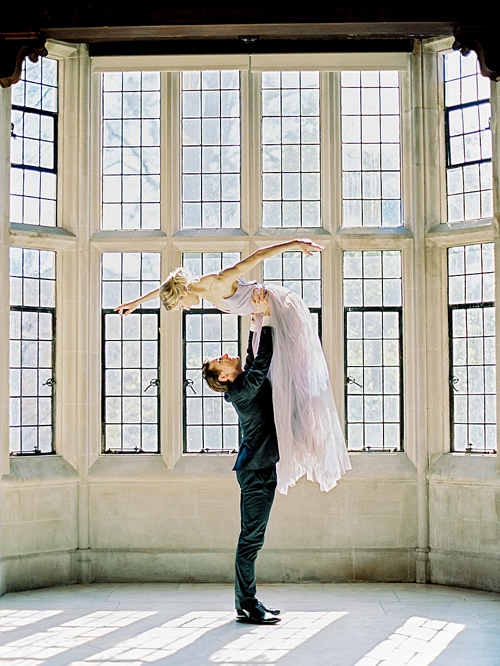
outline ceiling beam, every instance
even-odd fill
[[[47,26],[43,31],[47,38],[70,42],[87,43],[97,41],[120,41],[179,40],[204,39],[213,40],[236,39],[243,35],[254,35],[262,39],[293,39],[297,40],[324,39],[400,39],[433,37],[443,35],[452,35],[457,24],[450,22],[380,22],[376,23],[362,22],[342,23],[255,23],[176,25],[102,26],[56,27]]]

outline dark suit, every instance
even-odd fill
[[[267,376],[272,356],[272,327],[263,325],[257,354],[254,359],[252,348],[252,331],[250,335],[245,368],[229,386],[225,398],[228,402],[232,403],[238,415],[242,436],[242,443],[234,466],[241,491],[240,503],[241,529],[236,552],[235,598],[237,610],[256,602],[256,590],[255,561],[264,541],[265,532],[274,498],[276,486],[276,466],[279,456],[272,400],[271,385]]]

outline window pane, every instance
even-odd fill
[[[386,250],[382,251],[344,251],[344,290],[345,360],[345,384],[346,420],[349,450],[359,450],[398,451],[403,449],[402,335],[402,286],[401,255],[399,251]]]
[[[342,166],[343,210],[343,227],[397,227],[402,225],[400,154],[400,131],[399,78],[397,72],[342,72],[341,77]]]
[[[182,139],[182,227],[187,228],[240,228],[241,175],[240,86],[239,71],[200,71],[182,73],[181,111]]]
[[[53,431],[55,375],[54,359],[55,355],[55,252],[30,249],[12,248],[10,257],[11,271],[10,352],[10,454],[49,454],[54,452]]]
[[[160,404],[159,375],[159,319],[160,307],[158,299],[144,303],[132,313],[122,317],[113,310],[120,303],[137,297],[158,287],[160,275],[160,253],[103,253],[102,258],[102,322],[103,366],[102,391],[103,451],[126,453],[159,453],[159,408]]]
[[[185,428],[184,449],[185,453],[230,453],[235,451],[239,444],[239,429],[237,416],[232,406],[225,403],[223,394],[212,391],[202,379],[202,364],[205,359],[227,353],[234,355],[240,354],[240,316],[220,312],[208,301],[202,300],[199,305],[183,312],[184,366],[184,420]],[[183,265],[195,277],[231,266],[239,260],[239,253],[223,252],[219,253],[184,253],[183,258]]]
[[[21,80],[12,88],[11,133],[11,161],[10,206],[11,222],[35,225],[56,226],[57,147],[58,109],[57,105],[58,67],[57,61],[46,58],[40,58],[35,64],[28,59],[24,62]]]
[[[446,121],[448,222],[459,222],[493,216],[492,192],[493,188],[491,161],[492,154],[490,88],[490,81],[481,74],[475,53],[465,57],[457,50],[444,56],[445,117]]]
[[[453,247],[448,250],[448,291],[450,338],[450,411],[452,438],[452,450],[483,453],[496,450],[496,443],[491,434],[496,428],[496,379],[494,279],[493,243]]]
[[[102,74],[102,229],[156,229],[160,227],[160,75],[156,72],[114,72]]]
[[[263,227],[317,227],[321,225],[320,156],[320,89],[318,72],[264,72],[262,76],[262,161]]]
[[[321,253],[314,253],[311,257],[301,252],[292,251],[283,253],[272,258],[263,260],[263,281],[267,284],[278,284],[290,289],[302,297],[312,314],[318,326],[318,333],[321,338],[321,305],[322,301],[321,284]]]

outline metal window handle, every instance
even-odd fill
[[[193,386],[194,383],[192,379],[187,379],[184,381],[184,385],[186,388],[190,388],[193,393],[196,394],[196,392]]]
[[[346,379],[346,384],[353,384],[361,388],[362,388],[362,385],[357,382],[356,382],[354,378],[350,376],[349,375]]]
[[[51,377],[50,377],[41,385],[43,386],[47,386],[52,388],[55,384],[55,380]]]
[[[458,392],[459,389],[458,389],[456,385],[460,380],[458,377],[454,376],[453,376],[450,381],[452,388],[454,391]]]
[[[156,378],[153,379],[152,378],[148,385],[144,390],[144,392],[145,392],[151,388],[154,387],[159,387],[160,383],[160,380]]]

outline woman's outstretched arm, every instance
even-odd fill
[[[121,315],[129,315],[142,303],[153,299],[158,298],[160,290],[161,289],[157,288],[138,298],[132,301],[123,303],[113,309]]]
[[[258,249],[242,260],[232,266],[221,271],[217,277],[217,282],[222,282],[224,286],[232,286],[235,281],[242,275],[250,270],[266,259],[270,258],[287,251],[299,250],[306,254],[311,255],[324,249],[323,247],[308,239],[293,239]]]

